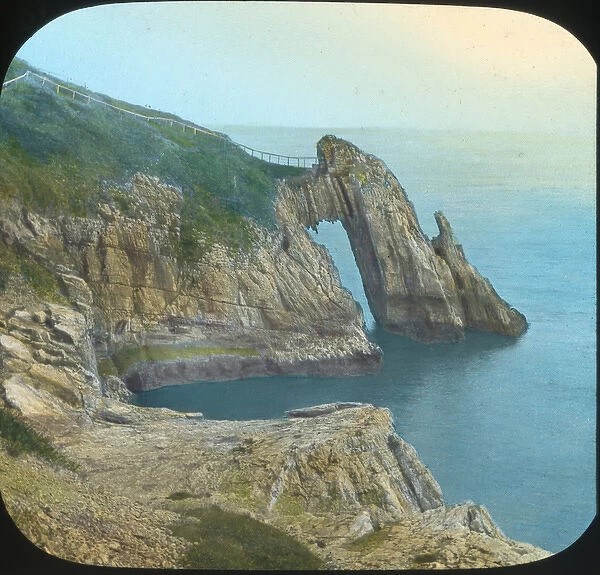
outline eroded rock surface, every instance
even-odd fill
[[[287,532],[323,559],[329,568],[368,568],[376,566],[423,566],[427,567],[505,565],[543,558],[545,551],[504,538],[483,509],[469,503],[453,509],[444,505],[441,489],[414,449],[396,434],[389,410],[348,402],[291,411],[291,417],[264,421],[213,421],[203,419],[201,414],[184,414],[165,409],[140,408],[120,400],[123,383],[111,378],[110,392],[98,382],[88,344],[94,319],[72,306],[42,303],[24,291],[0,299],[0,341],[3,360],[0,385],[4,406],[21,413],[33,427],[51,436],[61,451],[79,466],[76,472],[58,469],[29,456],[12,458],[0,452],[0,487],[7,506],[22,530],[40,547],[69,560],[106,565],[146,566],[178,566],[189,544],[172,534],[167,527],[196,508],[215,505],[226,510],[248,514]]]
[[[255,228],[255,242],[249,253],[237,253],[213,242],[199,260],[183,261],[178,257],[180,190],[138,173],[126,189],[132,207],[125,216],[113,202],[98,206],[98,217],[80,218],[66,216],[50,219],[28,211],[16,201],[8,202],[0,215],[0,236],[6,245],[33,258],[55,273],[68,300],[94,321],[93,332],[94,348],[100,357],[108,356],[126,346],[171,345],[173,361],[162,366],[141,364],[124,378],[136,391],[174,383],[290,373],[319,374],[349,374],[374,372],[380,367],[381,351],[365,337],[363,315],[349,292],[341,286],[338,273],[327,250],[311,240],[304,230],[289,249],[282,248],[282,233]],[[207,354],[194,361],[177,356],[177,347],[194,346],[228,351]],[[237,355],[230,349],[242,347],[249,353]]]
[[[46,434],[76,466],[76,471],[61,469],[32,455],[11,456],[0,441],[0,490],[20,529],[40,547],[69,560],[104,565],[180,567],[187,544],[167,527],[194,508],[213,505],[271,523],[305,544],[331,568],[504,566],[545,557],[546,551],[506,539],[483,508],[472,504],[446,507],[440,487],[412,447],[396,434],[389,411],[366,404],[338,403],[291,410],[290,417],[265,421],[209,421],[199,414],[140,408],[130,404],[130,388],[145,389],[169,383],[260,374],[311,373],[349,374],[378,369],[382,352],[366,338],[361,311],[341,283],[328,251],[311,240],[306,228],[323,219],[341,220],[347,231],[376,317],[385,327],[424,341],[460,338],[467,326],[516,335],[524,328],[524,318],[505,304],[465,260],[444,217],[437,216],[441,235],[430,242],[422,233],[404,191],[382,163],[345,142],[329,137],[319,143],[320,164],[312,175],[281,183],[276,206],[279,227],[271,231],[256,229],[256,242],[249,254],[237,254],[215,243],[198,261],[181,263],[175,249],[179,228],[180,191],[140,174],[128,186],[131,209],[126,216],[114,203],[100,204],[96,218],[43,218],[13,200],[0,212],[0,236],[5,247],[44,266],[57,280],[61,293],[44,300],[20,277],[13,276],[0,294],[0,408],[20,415],[33,428]],[[122,350],[134,352],[118,375],[105,368]],[[157,362],[135,352],[160,346],[162,360]]]
[[[519,312],[499,297],[489,281],[481,276],[477,271],[466,259],[461,245],[457,243],[450,225],[446,217],[440,211],[434,214],[440,235],[432,239],[431,244],[436,254],[444,260],[450,270],[460,301],[466,325],[471,328],[484,331],[490,331],[511,336],[521,335],[527,328],[526,318]]]
[[[342,285],[328,250],[313,241],[306,230],[323,220],[340,221],[346,229],[373,315],[382,328],[425,342],[457,340],[470,328],[517,336],[527,328],[526,319],[498,296],[489,282],[468,263],[444,215],[436,213],[440,235],[431,240],[424,235],[406,193],[384,163],[343,140],[327,135],[317,145],[319,164],[307,175],[280,182],[275,205],[277,229],[254,228],[254,246],[246,253],[236,253],[221,244],[207,242],[205,253],[193,261],[183,261],[178,251],[182,197],[179,189],[138,173],[122,191],[128,198],[129,209],[125,214],[113,200],[97,205],[97,216],[46,218],[23,207],[17,200],[8,201],[0,216],[0,237],[7,246],[34,259],[55,274],[65,296],[80,311],[93,319],[93,348],[100,357],[110,356],[126,346],[173,345],[173,361],[162,364],[139,362],[123,377],[131,389],[142,390],[174,383],[293,373],[312,375],[369,373],[378,370],[382,352],[366,338],[362,313],[349,292]],[[176,355],[177,346],[202,346],[225,351],[201,356],[195,362]],[[251,353],[236,355],[230,348],[241,346]]]
[[[319,164],[312,176],[282,184],[276,206],[278,218],[287,234],[287,245],[293,246],[295,239],[301,237],[300,228],[314,227],[322,220],[341,221],[348,235],[373,316],[383,328],[425,342],[461,340],[466,329],[471,328],[518,336],[525,331],[527,325],[523,316],[498,297],[488,281],[466,262],[461,246],[456,244],[448,222],[440,213],[436,215],[441,236],[430,241],[421,230],[414,209],[405,192],[395,177],[379,159],[363,152],[350,143],[332,136],[325,136],[317,145]]]

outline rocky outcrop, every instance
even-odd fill
[[[307,338],[289,337],[283,346],[278,349],[277,342],[272,342],[273,346],[247,355],[243,349],[238,353],[234,350],[213,350],[204,355],[199,354],[195,357],[180,357],[168,360],[135,362],[122,377],[131,392],[145,391],[168,385],[173,385],[205,381],[227,381],[262,376],[302,375],[309,376],[348,376],[378,372],[382,360],[377,349],[360,340],[350,341],[346,338],[328,338],[323,342],[314,342]],[[177,355],[177,348],[171,348],[172,354]],[[303,339],[309,344],[305,347],[301,344]],[[294,351],[292,346],[294,341],[297,346]],[[273,341],[269,337],[265,341]]]
[[[50,220],[25,209],[17,202],[10,202],[0,216],[0,237],[7,246],[30,257],[54,272],[67,299],[94,320],[93,335],[95,350],[99,357],[110,356],[125,346],[173,345],[173,357],[182,346],[222,348],[244,347],[253,352],[242,356],[218,354],[193,361],[184,358],[159,367],[140,364],[140,372],[125,378],[137,390],[181,382],[291,373],[316,374],[357,374],[378,370],[382,352],[365,337],[363,315],[350,293],[341,286],[337,271],[327,250],[313,242],[304,230],[289,249],[283,249],[281,232],[255,228],[255,243],[248,253],[238,253],[213,242],[200,259],[183,262],[178,253],[180,190],[138,173],[126,189],[130,205],[126,216],[114,201],[99,205],[97,218],[62,217]]]
[[[380,160],[333,136],[325,136],[317,145],[319,163],[314,173],[306,178],[282,184],[276,204],[277,217],[286,233],[286,245],[293,246],[296,238],[303,237],[298,228],[314,227],[322,220],[341,221],[348,235],[373,316],[383,328],[425,342],[456,340],[463,337],[465,329],[471,328],[518,336],[527,329],[524,317],[499,298],[491,286],[465,259],[461,247],[456,244],[446,219],[440,214],[436,215],[441,236],[431,241],[422,232],[412,205],[395,177]]]
[[[412,446],[396,435],[390,411],[367,404],[344,402],[291,410],[289,419],[250,421],[206,421],[201,415],[138,407],[124,402],[123,383],[113,376],[100,383],[90,349],[94,318],[74,305],[42,303],[23,286],[0,296],[0,388],[3,406],[21,413],[32,426],[50,436],[63,454],[77,464],[77,471],[59,470],[30,456],[13,459],[6,454],[0,440],[0,487],[5,503],[20,529],[39,546],[70,561],[141,567],[179,565],[188,543],[170,533],[167,527],[198,509],[212,506],[253,516],[286,532],[307,546],[331,568],[412,567],[451,567],[505,565],[540,559],[548,554],[542,550],[504,538],[483,508],[470,504],[450,508],[444,504],[441,489]]]
[[[361,310],[341,282],[328,250],[312,241],[307,229],[322,220],[341,221],[347,232],[374,316],[383,327],[422,341],[456,340],[470,327],[517,335],[527,327],[523,316],[508,306],[466,260],[444,216],[436,214],[440,235],[431,241],[424,235],[403,189],[381,161],[330,135],[318,143],[319,165],[305,176],[280,182],[275,207],[277,226],[270,230],[254,226],[252,248],[242,253],[200,236],[204,251],[191,261],[180,254],[182,193],[178,188],[139,173],[117,190],[104,189],[90,217],[46,217],[29,210],[13,195],[0,210],[0,249],[10,251],[13,264],[21,259],[48,271],[60,290],[43,298],[18,272],[2,278],[0,294],[0,409],[17,415],[46,435],[75,466],[67,471],[31,455],[14,458],[0,439],[0,490],[19,527],[40,547],[73,561],[138,567],[181,566],[181,554],[189,546],[166,526],[208,505],[245,514],[278,527],[310,547],[330,568],[409,567],[463,567],[513,564],[545,557],[545,551],[504,538],[484,509],[470,503],[446,507],[441,489],[412,446],[396,434],[389,410],[346,401],[291,410],[286,418],[264,421],[209,421],[200,414],[141,408],[130,404],[131,392],[173,383],[295,373],[348,375],[378,370],[382,351],[366,338]]]
[[[413,514],[347,545],[344,554],[333,552],[340,569],[373,569],[377,570],[398,569],[466,569],[496,567],[527,563],[545,558],[549,555],[532,545],[507,539],[495,525],[484,507],[467,503],[448,507],[440,507],[417,514]]]
[[[17,200],[8,201],[0,216],[0,239],[9,249],[29,257],[55,274],[64,297],[92,321],[93,351],[100,357],[110,357],[127,346],[172,346],[172,359],[158,363],[140,361],[121,374],[132,391],[191,381],[229,379],[276,374],[347,375],[377,371],[382,352],[366,338],[362,311],[342,284],[328,250],[313,241],[306,230],[324,220],[340,220],[347,232],[373,315],[383,328],[426,342],[461,339],[468,327],[515,336],[526,330],[526,319],[498,296],[489,282],[467,262],[444,215],[437,213],[440,235],[430,241],[421,230],[413,208],[400,184],[381,161],[330,135],[318,142],[319,165],[305,176],[280,182],[275,205],[277,229],[253,228],[254,243],[248,252],[237,252],[205,238],[205,253],[194,260],[183,260],[178,248],[182,199],[181,190],[139,173],[120,190],[106,194],[94,217],[80,218],[69,216],[49,219],[24,208]],[[177,350],[196,346],[230,351],[191,357],[177,357]],[[242,346],[247,352],[239,355],[230,350]],[[127,197],[127,210],[121,208],[121,197]]]
[[[436,254],[444,260],[450,270],[460,301],[466,325],[471,328],[486,331],[490,331],[512,336],[517,336],[523,333],[527,328],[527,323],[525,317],[500,298],[488,280],[480,275],[474,267],[467,262],[462,247],[456,241],[449,223],[445,216],[440,212],[435,212],[435,217],[439,231],[439,235],[431,240],[432,246]]]
[[[316,417],[332,413],[339,410],[357,407],[362,407],[368,405],[360,402],[336,402],[315,406],[296,409],[286,411],[286,416],[294,418],[300,417],[307,418]]]
[[[91,335],[92,326],[83,314],[64,305],[38,302],[30,306],[21,305],[0,309],[0,362],[3,375],[0,390],[4,402],[32,419],[42,421],[44,426],[57,423],[89,421],[90,415],[95,409],[101,393],[101,382],[97,375]]]

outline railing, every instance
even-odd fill
[[[305,168],[310,167],[318,162],[317,158],[308,156],[302,157],[284,155],[258,150],[232,141],[217,132],[212,131],[168,117],[146,115],[123,108],[56,82],[33,71],[27,70],[24,74],[2,83],[3,88],[22,79],[34,78],[41,80],[42,86],[48,84],[54,86],[57,95],[64,94],[70,96],[72,100],[80,99],[89,103],[93,102],[107,107],[122,113],[148,121],[163,122],[172,126],[176,125],[181,127],[183,132],[187,131],[195,134],[205,134],[228,141],[253,157],[259,158],[269,163]]]
[[[242,144],[236,143],[237,146],[253,157],[260,157],[261,160],[281,165],[293,166],[307,168],[317,163],[317,158],[308,156],[304,157],[288,156],[254,149]]]

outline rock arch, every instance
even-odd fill
[[[484,278],[467,262],[461,246],[456,243],[450,224],[441,212],[434,214],[440,234],[431,240],[424,234],[418,222],[414,208],[398,181],[381,160],[334,136],[325,136],[317,143],[318,163],[311,173],[298,179],[281,182],[275,208],[280,229],[285,230],[285,241],[288,245],[303,228],[316,227],[320,221],[340,221],[347,233],[370,307],[376,322],[385,329],[424,342],[455,341],[464,337],[465,329],[470,328],[514,336],[522,334],[528,327],[525,317],[499,297],[488,280]]]

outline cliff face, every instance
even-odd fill
[[[99,218],[60,217],[52,220],[28,211],[15,202],[8,205],[0,217],[0,235],[11,249],[26,254],[56,273],[66,298],[94,318],[94,343],[98,356],[109,356],[124,347],[151,345],[172,345],[172,359],[159,366],[141,361],[133,364],[126,378],[132,389],[146,389],[170,383],[285,373],[348,374],[378,370],[381,355],[379,349],[366,339],[361,312],[348,291],[341,286],[337,271],[326,249],[312,242],[303,229],[289,249],[283,249],[281,233],[255,228],[255,242],[249,253],[236,253],[214,242],[199,259],[183,262],[178,252],[180,191],[151,178],[137,174],[127,191],[131,203],[126,216],[113,202],[99,205]],[[194,360],[177,361],[177,348],[195,346],[209,351]],[[231,349],[243,349],[242,356]]]
[[[466,262],[461,246],[456,244],[449,224],[442,214],[435,215],[441,234],[431,241],[424,235],[418,223],[413,206],[395,177],[380,160],[361,151],[350,143],[327,135],[317,145],[319,164],[314,174],[302,180],[283,185],[278,197],[277,216],[291,238],[298,235],[298,227],[316,226],[320,220],[341,221],[347,233],[362,279],[371,310],[377,322],[386,329],[425,342],[456,340],[462,338],[466,327],[514,336],[523,333],[527,326],[524,316],[500,299],[487,280]]]
[[[291,411],[287,419],[258,421],[207,421],[198,414],[183,414],[164,409],[139,408],[108,396],[120,387],[115,377],[110,391],[96,377],[91,339],[93,319],[70,306],[43,303],[23,290],[0,298],[1,393],[5,406],[21,413],[33,427],[51,435],[55,444],[78,466],[77,472],[61,470],[33,457],[8,457],[0,441],[0,488],[5,504],[22,532],[49,553],[77,562],[138,567],[179,566],[188,544],[168,528],[211,506],[248,515],[283,530],[320,557],[329,568],[483,567],[528,562],[548,556],[543,550],[505,538],[482,507],[471,504],[446,507],[440,487],[412,447],[396,434],[389,411],[366,404],[332,404]]]
[[[0,238],[13,252],[33,258],[56,275],[65,297],[94,319],[93,342],[98,357],[112,357],[124,348],[161,345],[174,347],[159,363],[133,357],[122,374],[133,391],[172,383],[291,373],[318,374],[355,374],[378,370],[382,352],[366,338],[361,310],[343,287],[328,251],[311,240],[306,229],[323,220],[341,221],[346,230],[374,317],[383,328],[426,342],[462,339],[467,327],[516,336],[526,329],[525,318],[500,298],[489,283],[466,260],[443,214],[435,214],[441,234],[430,241],[423,233],[403,189],[382,162],[342,140],[327,136],[318,143],[319,163],[310,174],[280,182],[274,209],[278,225],[273,231],[254,226],[252,245],[248,251],[236,252],[226,246],[200,238],[206,247],[195,259],[183,258],[180,245],[182,196],[180,190],[139,173],[115,195],[98,204],[95,217],[64,216],[50,219],[23,208],[17,200],[9,201],[0,215]],[[194,359],[180,357],[178,349],[191,346],[199,350]]]
[[[262,230],[256,230],[258,237],[250,254],[235,255],[225,246],[213,243],[199,260],[182,262],[178,256],[180,191],[139,173],[127,189],[132,206],[126,216],[113,204],[101,204],[99,218],[64,217],[51,221],[15,206],[2,215],[2,234],[6,244],[19,246],[60,273],[79,277],[89,286],[100,330],[115,341],[137,340],[152,326],[178,327],[181,333],[195,325],[227,325],[233,328],[250,328],[313,334],[352,335],[361,331],[362,320],[349,293],[340,286],[337,274],[326,251],[307,239],[291,252],[285,252],[273,236]],[[66,278],[66,289],[76,288],[75,283]]]
[[[70,560],[106,565],[179,566],[189,544],[167,527],[211,506],[246,514],[282,530],[304,544],[330,568],[480,567],[528,562],[548,555],[544,550],[506,539],[483,508],[472,504],[445,506],[440,487],[412,447],[396,434],[389,411],[369,405],[337,404],[292,411],[287,419],[264,421],[207,421],[199,414],[184,414],[162,409],[146,409],[127,404],[128,392],[123,379],[101,373],[98,361],[133,349],[133,358],[123,372],[131,387],[147,387],[211,376],[296,372],[339,373],[376,368],[381,354],[365,337],[360,311],[341,283],[327,251],[312,242],[305,227],[344,212],[346,230],[364,229],[366,241],[350,230],[361,271],[371,264],[375,277],[370,298],[383,297],[395,284],[380,271],[386,268],[379,255],[382,245],[371,239],[380,224],[369,192],[347,201],[350,184],[336,185],[326,153],[315,175],[282,183],[276,207],[280,228],[272,232],[259,229],[253,251],[242,256],[217,245],[195,262],[182,262],[176,251],[178,191],[145,176],[136,176],[129,191],[132,205],[126,215],[111,202],[101,206],[98,218],[44,218],[22,208],[17,202],[7,205],[0,216],[1,237],[7,249],[32,258],[54,272],[64,294],[54,303],[42,298],[16,274],[0,293],[0,409],[18,413],[33,427],[52,437],[53,443],[79,466],[77,472],[59,470],[33,456],[11,457],[0,440],[0,488],[7,507],[24,534],[47,551]],[[466,263],[441,219],[445,231],[431,245],[424,237],[409,260],[422,278],[435,276],[423,262],[441,268],[438,285],[464,284],[464,300],[455,292],[452,310],[479,319],[487,308],[466,307],[465,300],[496,295]],[[391,218],[420,233],[403,194]],[[412,335],[453,333],[441,320],[428,332],[417,314]],[[356,177],[358,182],[381,174],[379,163],[365,156],[371,175]],[[155,352],[159,347],[164,358],[156,364],[135,351]],[[443,309],[442,287],[438,299],[425,310]]]

